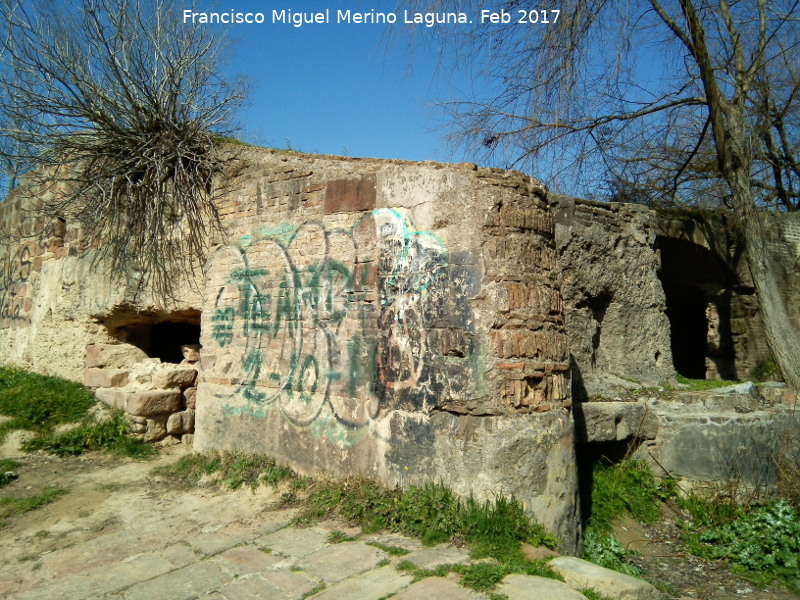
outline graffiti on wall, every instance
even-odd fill
[[[8,328],[19,324],[28,322],[27,312],[25,308],[26,288],[32,269],[32,260],[29,246],[24,246],[0,259],[0,328]]]
[[[216,359],[206,379],[227,384],[217,396],[226,401],[228,412],[263,414],[275,407],[294,425],[310,426],[326,407],[340,424],[359,429],[390,409],[425,411],[444,393],[465,393],[473,380],[474,352],[472,316],[468,300],[477,280],[469,266],[454,263],[438,237],[415,229],[407,217],[393,209],[378,209],[364,215],[349,227],[333,227],[330,222],[308,221],[299,226],[265,227],[242,239],[241,246],[221,248],[212,258],[209,273],[214,301],[209,324]]]

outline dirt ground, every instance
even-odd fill
[[[241,511],[243,515],[259,515],[258,511],[277,510],[278,494],[266,487],[253,494],[249,489],[232,492],[212,486],[176,490],[177,485],[151,474],[154,467],[173,462],[189,450],[179,446],[162,450],[159,457],[151,461],[137,461],[95,453],[64,459],[40,454],[13,457],[22,464],[17,470],[19,478],[0,490],[0,495],[29,496],[53,486],[64,488],[68,492],[53,503],[35,511],[11,517],[0,531],[0,597],[14,597],[4,594],[3,582],[10,586],[16,581],[17,588],[7,586],[6,591],[18,589],[21,581],[35,583],[53,576],[49,570],[48,554],[115,531],[132,522],[150,523],[158,516],[151,512],[193,511],[219,505],[222,496],[227,495],[226,510]],[[756,585],[732,574],[723,565],[690,556],[679,546],[677,526],[669,518],[654,526],[643,527],[632,521],[624,521],[617,530],[622,543],[642,553],[634,561],[644,570],[644,577],[675,598],[692,598],[704,600],[799,600],[800,596],[775,588],[759,589]],[[195,534],[188,526],[184,531],[174,528],[162,533],[176,541]]]

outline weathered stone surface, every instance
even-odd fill
[[[484,596],[462,586],[457,583],[449,579],[441,577],[430,577],[417,582],[399,591],[396,595],[392,597],[395,600],[481,600]]]
[[[413,577],[400,573],[392,564],[384,567],[370,571],[362,576],[349,579],[328,587],[322,592],[314,596],[314,600],[342,600],[347,599],[370,600],[379,600],[397,592],[411,583]]]
[[[127,397],[127,393],[123,391],[115,389],[101,389],[103,388],[95,390],[95,395],[98,399],[106,404],[113,409],[124,410]]]
[[[85,366],[88,368],[126,368],[148,359],[146,353],[139,348],[129,344],[90,344],[86,346],[86,353]]]
[[[564,578],[566,584],[576,590],[585,589],[595,589],[600,594],[620,600],[658,600],[660,596],[658,590],[646,581],[617,572],[574,557],[559,557],[548,562],[551,568]]]
[[[328,582],[337,582],[362,573],[374,568],[381,560],[387,558],[387,554],[378,549],[360,542],[345,542],[325,547],[306,555],[298,561],[297,566],[313,576]]]
[[[174,413],[170,415],[167,424],[167,433],[175,435],[194,433],[195,411],[191,409],[187,409],[187,410]]]
[[[88,387],[97,388],[123,387],[128,383],[129,375],[129,371],[120,369],[102,368],[85,368],[83,375],[83,384]]]
[[[189,446],[193,445],[194,439],[194,435],[192,434],[185,434],[181,436],[181,443],[184,444],[189,445]]]
[[[143,438],[145,442],[156,442],[164,439],[167,435],[166,425],[167,415],[156,415],[151,418],[147,418],[146,425],[146,430]]]
[[[565,583],[557,580],[543,577],[515,574],[506,576],[498,586],[497,593],[506,595],[509,600],[586,600],[583,595]]]
[[[651,385],[657,385],[674,377],[669,322],[666,316],[666,299],[658,273],[660,263],[655,248],[655,213],[646,207],[614,203],[591,202],[550,194],[549,200],[555,214],[557,247],[563,275],[562,292],[564,303],[564,313],[573,364],[572,380],[573,396],[579,400],[600,393],[608,394],[611,381],[604,375],[613,374]]]
[[[190,387],[183,390],[184,399],[185,403],[187,409],[195,409],[196,405],[196,401],[197,387]]]
[[[160,389],[183,388],[187,388],[193,385],[197,376],[197,370],[193,368],[163,368],[152,372],[152,381],[153,387]]]
[[[132,392],[128,393],[125,399],[125,412],[137,416],[144,416],[148,417],[156,415],[161,415],[176,412],[180,409],[181,391],[176,389],[174,390]]]
[[[544,546],[534,546],[527,544],[522,544],[521,549],[527,560],[535,561],[552,558],[560,555],[559,553]]]
[[[632,437],[643,439],[654,439],[658,433],[659,421],[654,412],[649,409],[646,402],[580,402],[573,405],[578,442],[620,441]]]

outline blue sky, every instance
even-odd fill
[[[272,10],[314,11],[344,9],[395,11],[394,1],[346,2],[334,0],[280,0],[276,1],[232,0],[228,3],[198,4],[198,10],[217,11],[263,12],[268,20],[263,24],[223,26],[226,32],[235,41],[228,67],[231,73],[241,72],[247,77],[251,91],[248,108],[240,114],[241,138],[258,144],[327,154],[417,160],[463,160],[463,154],[449,152],[443,139],[442,113],[431,104],[437,100],[463,97],[470,86],[470,79],[462,73],[437,71],[436,48],[417,49],[411,60],[408,39],[402,32],[401,16],[395,25],[371,24],[307,24],[300,27],[270,22]],[[392,32],[398,34],[396,41],[387,45],[387,35]]]

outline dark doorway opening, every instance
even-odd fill
[[[671,347],[674,366],[677,372],[685,377],[693,379],[706,379],[706,365],[708,322],[706,316],[706,303],[702,294],[695,290],[670,287],[670,291],[666,292],[668,285],[664,285],[667,302],[666,314],[670,322],[671,332]]]
[[[733,370],[734,362],[733,342],[730,331],[730,292],[736,281],[735,273],[711,250],[688,240],[658,237],[657,246],[661,253],[661,269],[659,273],[666,299],[666,314],[670,323],[673,361],[676,371],[685,377],[695,379],[705,379],[707,375],[707,359],[710,359],[719,373],[728,374]],[[709,323],[708,310],[713,313],[714,323]]]
[[[154,311],[138,311],[126,306],[119,306],[114,309],[111,314],[101,319],[110,336],[122,342],[136,346],[144,351],[150,358],[159,358],[162,362],[179,363],[183,360],[181,346],[187,344],[199,344],[200,336],[200,311],[192,309],[168,312]]]

